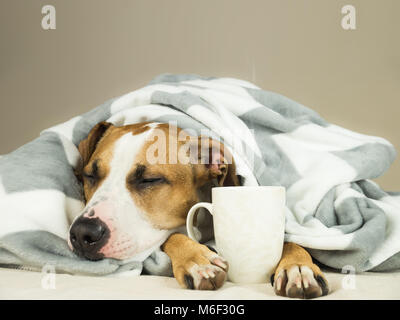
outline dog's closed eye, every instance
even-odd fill
[[[138,185],[142,187],[145,187],[157,184],[164,183],[166,182],[166,179],[163,177],[153,177],[149,178],[142,178],[142,179],[138,181]]]
[[[94,185],[99,179],[99,177],[98,176],[91,173],[87,173],[83,172],[82,176],[84,180],[85,180],[92,185]]]
[[[145,178],[140,181],[140,183],[156,183],[161,182],[165,179],[161,177],[157,177],[159,178],[147,178],[147,179]]]
[[[158,174],[150,173],[145,174],[147,167],[139,164],[134,172],[128,177],[127,182],[130,186],[135,188],[136,190],[140,190],[145,189],[149,187],[166,183],[169,184],[169,181],[163,176]]]
[[[170,184],[169,183],[169,181],[165,178],[161,176],[157,176],[155,177],[145,177],[128,179],[128,184],[133,187],[137,190],[143,190],[148,188],[154,186],[166,183]]]
[[[83,179],[92,185],[94,185],[100,178],[99,173],[98,162],[97,160],[93,162],[91,166],[89,166],[89,169],[83,171],[82,175]]]

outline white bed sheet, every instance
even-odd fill
[[[180,288],[175,278],[152,276],[138,276],[114,278],[109,277],[76,276],[65,274],[55,274],[55,289],[46,289],[42,287],[44,274],[37,272],[0,268],[0,299],[156,299],[167,299],[171,300],[180,299],[217,299],[221,300],[254,299],[286,299],[275,295],[270,284],[257,284],[239,285],[229,282],[225,283],[223,287],[216,291],[205,291],[187,290]],[[400,299],[400,272],[378,273],[367,272],[356,275],[352,278],[345,274],[330,272],[325,272],[331,288],[330,295],[318,299]],[[45,281],[48,285],[52,282]]]

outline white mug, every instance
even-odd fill
[[[229,262],[228,276],[229,280],[236,283],[265,283],[270,281],[270,277],[281,258],[284,240],[285,218],[285,188],[277,186],[264,186],[254,187],[237,186],[233,187],[217,187],[212,189],[212,203],[201,202],[193,206],[188,213],[186,224],[188,235],[191,239],[197,241],[193,227],[194,216],[199,208],[206,208],[213,216],[214,233],[217,252]]]

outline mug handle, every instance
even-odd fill
[[[186,223],[186,227],[189,238],[198,242],[198,241],[195,236],[195,234],[193,228],[193,222],[194,216],[199,208],[203,208],[207,209],[210,213],[211,215],[213,214],[212,209],[212,204],[207,202],[202,202],[195,204],[189,211],[187,217]]]

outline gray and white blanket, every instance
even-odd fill
[[[105,120],[120,125],[145,121],[170,122],[198,134],[207,131],[225,143],[233,154],[239,174],[244,177],[244,185],[280,185],[287,188],[287,202],[285,239],[307,248],[314,258],[325,265],[339,269],[350,266],[358,271],[373,270],[392,270],[400,267],[400,194],[385,192],[374,182],[370,180],[383,174],[395,158],[395,150],[389,142],[381,138],[359,134],[329,123],[312,110],[279,94],[263,90],[248,82],[230,78],[208,78],[192,75],[161,75],[145,87],[109,101],[86,113],[61,124],[43,131],[37,139],[0,158],[0,265],[35,268],[51,265],[59,272],[99,275],[116,274],[122,271],[139,274],[143,272],[161,275],[171,275],[170,259],[158,249],[143,261],[120,261],[109,259],[94,262],[80,259],[69,250],[66,241],[69,225],[84,206],[81,187],[73,172],[81,159],[76,147],[95,124]]]

